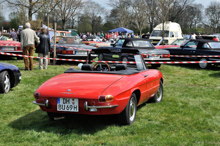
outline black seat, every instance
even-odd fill
[[[126,70],[127,66],[126,64],[116,64],[115,69],[117,71],[122,70]]]
[[[81,70],[85,70],[92,71],[92,65],[90,64],[83,64],[81,68]]]

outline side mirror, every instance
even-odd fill
[[[115,44],[111,44],[112,47],[115,47]]]
[[[174,37],[174,35],[171,36]]]

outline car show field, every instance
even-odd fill
[[[73,64],[67,63],[60,65],[49,66],[47,70],[38,70],[38,60],[34,60],[34,67],[33,71],[24,71],[23,60],[1,60],[1,62],[13,64],[19,67],[22,75],[22,79],[18,86],[14,87],[8,94],[0,94],[1,103],[0,104],[0,145],[80,145],[220,145],[220,119],[219,106],[220,102],[219,98],[220,92],[220,70],[218,66],[211,69],[199,69],[196,64],[192,65],[162,65],[158,70],[163,73],[164,81],[164,90],[163,101],[157,104],[151,103],[146,103],[138,108],[135,122],[131,125],[127,126],[120,126],[117,122],[115,115],[108,116],[80,115],[70,116],[62,120],[54,121],[50,121],[46,113],[40,110],[39,106],[32,104],[34,97],[34,93],[39,86],[46,81],[51,78],[62,73],[71,67],[78,68],[76,63]]]

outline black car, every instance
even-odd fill
[[[18,67],[14,65],[6,63],[0,63],[0,93],[7,93],[9,92],[11,88],[15,87],[20,81],[21,79],[21,75],[20,71]]]
[[[171,55],[220,55],[220,42],[215,41],[211,40],[198,39],[196,40],[190,40],[185,44],[179,48],[170,48],[164,49],[169,51]],[[192,56],[194,57],[185,56],[187,57],[171,57],[171,60],[189,60],[194,61],[192,60],[201,61],[220,61],[220,58],[216,57],[198,57]],[[210,63],[199,63],[199,67],[203,69],[211,67],[212,64]]]
[[[99,60],[121,61],[134,61],[133,55],[132,54],[130,55],[126,53],[121,53],[122,51],[120,50],[125,49],[137,49],[143,57],[145,61],[149,62],[153,62],[164,61],[170,60],[170,55],[169,51],[160,49],[156,49],[151,43],[150,40],[139,38],[120,38],[116,43],[111,46],[107,47],[99,47],[99,49],[107,49],[111,50],[112,53],[105,53],[99,54]],[[151,64],[151,65],[153,68],[160,67],[161,64]]]

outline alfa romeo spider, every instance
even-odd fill
[[[163,76],[160,71],[153,69],[147,69],[147,67],[142,56],[137,49],[121,49],[122,53],[134,54],[135,62],[119,62],[95,61],[94,59],[86,64],[82,65],[79,70],[72,68],[70,68],[63,73],[48,80],[39,87],[34,94],[35,99],[34,104],[39,105],[42,110],[46,112],[51,120],[54,120],[64,118],[66,114],[102,115],[118,115],[119,123],[123,125],[131,125],[135,120],[137,109],[138,106],[148,101],[155,102],[161,102],[163,97]],[[97,54],[111,52],[111,50],[105,49],[93,49],[88,58],[90,59],[91,54]]]

